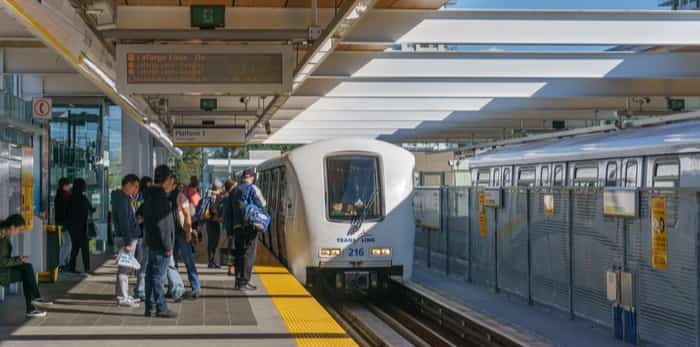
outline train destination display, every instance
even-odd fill
[[[197,44],[169,45],[126,44],[117,46],[117,87],[120,93],[133,94],[188,94],[197,95],[220,94],[245,95],[274,95],[291,92],[292,74],[294,70],[294,54],[293,47],[289,45],[201,45]]]
[[[126,57],[127,63],[127,83],[204,83],[282,83],[282,54],[233,54],[211,53],[206,54],[194,53],[128,53]]]

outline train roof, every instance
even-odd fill
[[[505,146],[488,150],[468,159],[470,167],[484,167],[515,164],[534,164],[538,163],[580,161],[619,157],[628,157],[695,152],[700,152],[700,120],[693,120],[668,124],[618,130],[599,133],[586,134],[568,138],[552,139]]]
[[[285,160],[302,162],[311,157],[323,158],[327,153],[344,152],[376,152],[382,154],[389,154],[390,156],[400,154],[413,158],[413,155],[408,151],[398,146],[384,141],[368,138],[339,138],[320,141],[305,145],[283,154],[282,156],[268,160],[261,164],[258,168],[261,170],[281,165],[281,161]]]

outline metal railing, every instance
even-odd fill
[[[467,187],[440,187],[436,188],[417,188],[414,195],[417,222],[415,252],[415,261],[433,269],[469,282],[511,294],[529,303],[549,306],[569,313],[572,318],[582,318],[609,327],[630,341],[641,340],[663,345],[699,346],[699,341],[698,236],[700,228],[700,190],[687,189],[665,190],[637,190],[638,208],[635,216],[630,218],[606,216],[603,212],[603,188],[513,188],[497,190],[501,200],[500,207],[481,207],[478,194],[484,189]],[[652,229],[650,204],[652,197],[665,197],[667,213],[667,268],[663,270],[652,268]],[[619,283],[615,285],[615,299],[609,300],[608,272],[631,275],[632,281],[625,287]],[[616,310],[623,306],[634,320],[631,324],[619,317]]]

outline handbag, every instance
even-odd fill
[[[126,252],[125,253],[123,249],[118,253],[117,263],[119,267],[123,267],[129,269],[135,270],[139,270],[141,267],[140,263],[133,257],[130,253]]]

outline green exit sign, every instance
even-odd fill
[[[191,27],[197,27],[201,29],[211,29],[225,26],[225,6],[190,6],[191,22]]]
[[[217,107],[217,99],[213,98],[212,99],[204,98],[200,100],[200,108],[204,111],[212,111],[216,109]]]
[[[668,108],[673,111],[681,111],[685,109],[685,100],[683,99],[668,99]]]

